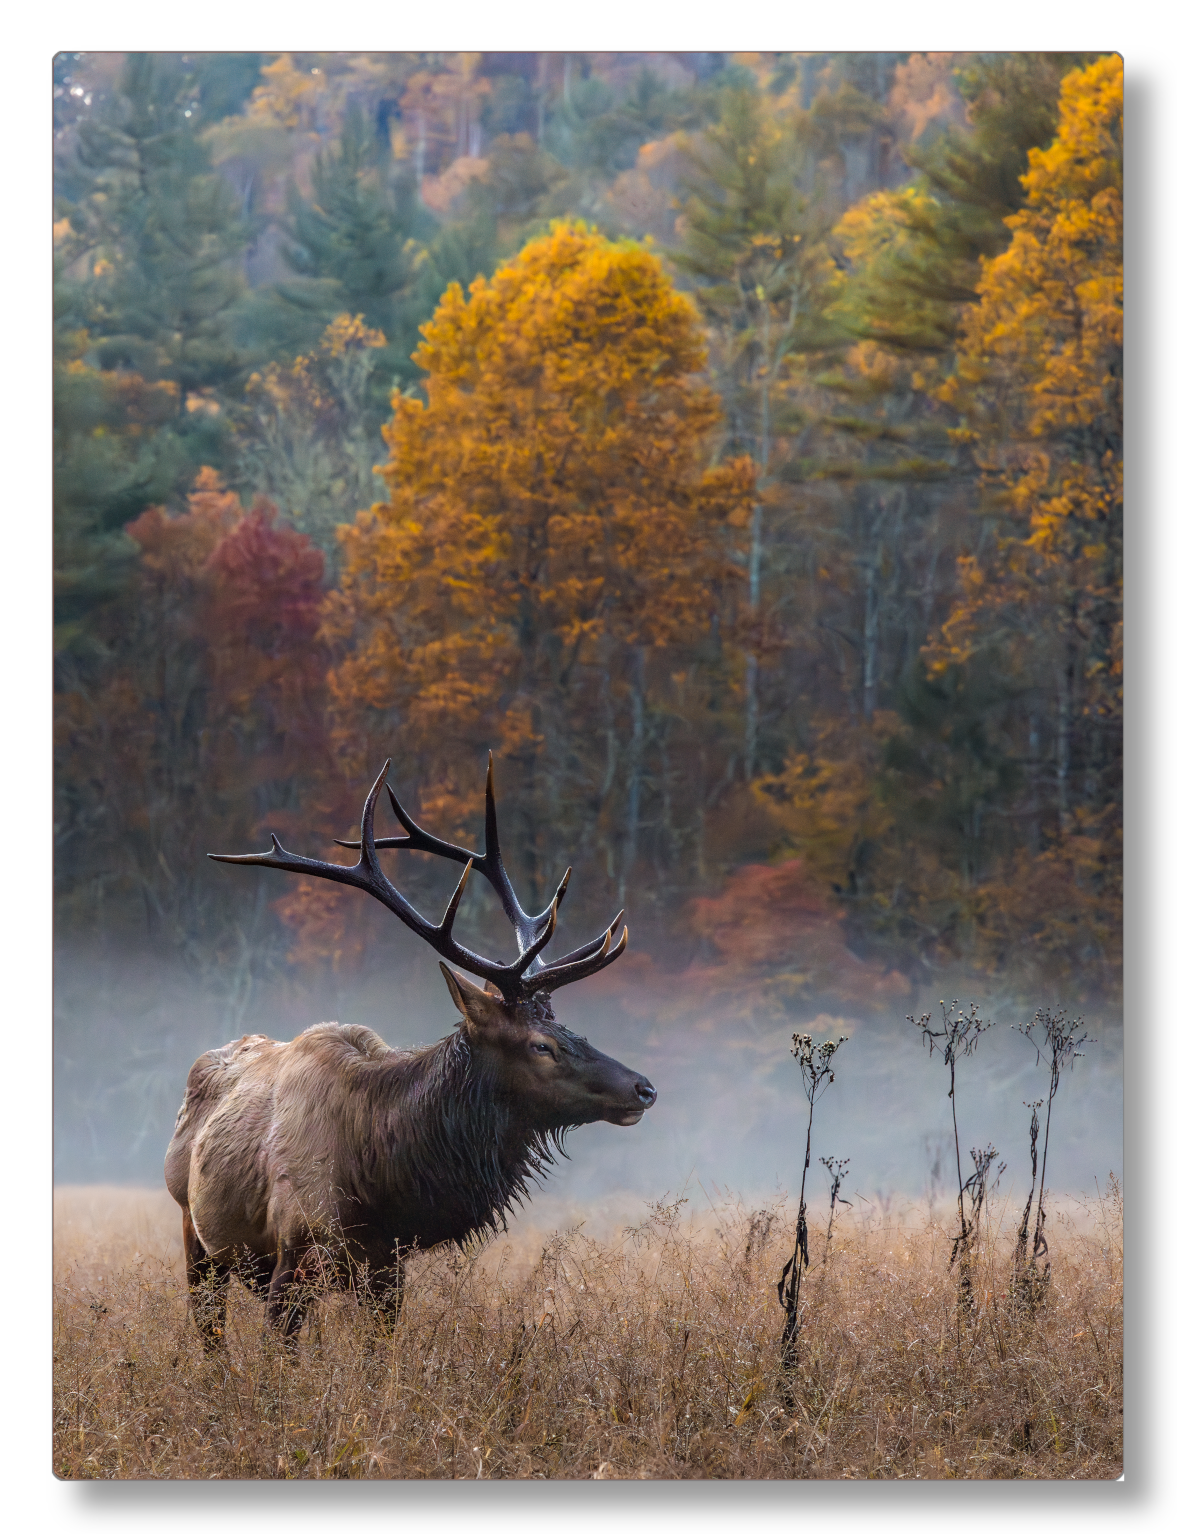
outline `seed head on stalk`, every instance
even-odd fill
[[[841,1203],[849,1206],[849,1201],[840,1197],[840,1189],[844,1180],[849,1163],[849,1158],[837,1159],[830,1157],[821,1157],[820,1161],[827,1171],[831,1179],[830,1211],[825,1248],[823,1252],[823,1267],[827,1259],[837,1204]]]
[[[1043,1140],[1041,1175],[1038,1185],[1038,1199],[1033,1246],[1030,1254],[1028,1268],[1022,1276],[1022,1290],[1032,1310],[1050,1276],[1049,1248],[1044,1235],[1044,1199],[1052,1104],[1058,1090],[1064,1066],[1073,1068],[1076,1059],[1083,1057],[1081,1046],[1089,1041],[1082,1018],[1071,1019],[1062,1009],[1038,1008],[1029,1023],[1010,1025],[1035,1045],[1037,1064],[1046,1054],[1049,1058],[1050,1085],[1046,1102],[1047,1112]],[[1033,1153],[1037,1129],[1037,1107],[1041,1106],[1040,1100],[1035,1106],[1031,1131]],[[1037,1276],[1036,1265],[1040,1256],[1045,1260],[1041,1280]],[[1015,1267],[1019,1267],[1019,1255],[1024,1258],[1024,1239],[1019,1253],[1015,1251]]]
[[[793,1254],[785,1265],[777,1289],[779,1302],[786,1310],[786,1324],[782,1337],[782,1369],[786,1378],[786,1393],[792,1392],[787,1378],[796,1367],[800,1326],[799,1299],[802,1267],[809,1264],[805,1195],[805,1179],[810,1164],[813,1114],[815,1102],[834,1081],[833,1058],[847,1036],[815,1046],[811,1034],[793,1033],[791,1052],[800,1067],[805,1094],[809,1104],[806,1149],[802,1178]]]
[[[971,1277],[969,1259],[969,1224],[965,1214],[965,1181],[962,1170],[955,1092],[957,1059],[964,1059],[974,1052],[981,1036],[994,1024],[982,1019],[975,1003],[970,1003],[967,1013],[955,998],[950,1005],[940,1001],[942,1015],[940,1027],[935,1027],[930,1012],[917,1019],[909,1014],[907,1020],[921,1030],[922,1040],[928,1044],[930,1057],[939,1056],[950,1071],[949,1099],[952,1107],[955,1152],[958,1175],[958,1203],[959,1233],[954,1242],[950,1268],[960,1254],[960,1302],[965,1311],[972,1308]]]

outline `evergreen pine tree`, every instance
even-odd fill
[[[393,379],[417,376],[410,357],[417,344],[419,324],[428,317],[429,308],[419,289],[417,255],[437,225],[418,200],[411,172],[391,176],[386,150],[367,117],[354,105],[348,109],[337,146],[317,156],[312,173],[312,196],[308,201],[293,187],[288,200],[286,259],[304,281],[277,285],[282,300],[314,317],[316,336],[341,313],[362,316],[366,324],[383,332],[388,345],[373,373],[373,386],[385,399]]]
[[[121,528],[151,503],[184,491],[201,464],[223,461],[226,420],[216,393],[236,382],[240,363],[231,333],[231,311],[242,288],[237,259],[248,235],[226,186],[210,169],[197,132],[202,122],[202,76],[199,60],[132,54],[116,84],[61,136],[57,176],[54,464],[56,634],[59,652],[74,657],[102,652],[101,625],[86,622],[121,590],[137,551]],[[233,99],[224,80],[214,81],[214,111]]]
[[[1031,149],[1048,146],[1057,128],[1059,82],[1083,55],[1026,53],[982,55],[956,72],[958,86],[969,107],[969,129],[950,128],[928,147],[910,147],[905,158],[920,174],[914,184],[897,191],[880,191],[849,212],[838,232],[853,272],[836,312],[849,331],[898,352],[942,355],[952,349],[963,307],[975,301],[981,259],[998,255],[1010,241],[1006,220],[1025,204],[1022,182]]]
[[[78,326],[88,330],[96,363],[104,369],[125,369],[151,380],[169,379],[178,385],[177,415],[181,417],[189,394],[233,383],[241,368],[231,333],[230,312],[243,288],[238,259],[249,237],[227,183],[213,172],[200,139],[199,74],[176,56],[131,54],[116,93],[95,118],[79,124],[71,178],[78,191],[60,204],[57,217],[68,217],[72,242],[68,253],[75,271],[82,267],[86,276],[72,287],[71,307]]]

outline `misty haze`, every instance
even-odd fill
[[[946,1071],[903,1015],[935,1008],[938,997],[925,987],[919,998],[900,997],[888,1011],[866,1013],[845,1007],[792,1008],[770,1023],[725,1013],[721,997],[702,1009],[684,1004],[690,983],[671,973],[657,990],[623,985],[626,955],[619,961],[614,995],[596,999],[593,979],[556,997],[559,1019],[603,1050],[651,1077],[659,1100],[637,1127],[585,1126],[568,1138],[569,1162],[561,1162],[517,1218],[530,1224],[583,1218],[591,1204],[604,1200],[602,1220],[628,1218],[646,1202],[685,1192],[694,1204],[734,1194],[750,1206],[798,1188],[806,1104],[789,1046],[793,1030],[823,1038],[850,1035],[838,1056],[835,1079],[815,1113],[813,1205],[820,1206],[825,1178],[818,1157],[851,1158],[844,1194],[881,1205],[952,1197],[955,1179]],[[458,1022],[433,955],[388,915],[382,942],[360,981],[339,980],[316,991],[280,983],[258,986],[244,1013],[219,1011],[214,986],[202,991],[182,969],[150,956],[59,958],[56,979],[56,1180],[69,1183],[125,1182],[162,1187],[162,1163],[189,1067],[199,1053],[248,1031],[286,1040],[321,1019],[365,1024],[396,1048],[433,1043]],[[975,988],[961,997],[978,1000],[996,1025],[961,1069],[957,1094],[963,1150],[993,1142],[1008,1167],[1000,1187],[1017,1203],[1029,1187],[1028,1112],[1023,1103],[1044,1096],[1048,1077],[1031,1044],[1010,1027],[1033,1016],[1025,1004]],[[1060,1087],[1050,1145],[1050,1186],[1058,1192],[1094,1194],[1095,1180],[1122,1173],[1122,1033],[1118,1016],[1089,1009],[1085,1017],[1092,1038]],[[276,883],[280,874],[234,869],[222,877]]]

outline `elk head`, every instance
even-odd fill
[[[495,804],[492,756],[486,778],[485,851],[479,855],[431,835],[412,821],[388,786],[390,805],[405,834],[397,837],[374,837],[374,811],[392,763],[387,760],[365,801],[359,841],[337,840],[339,846],[360,850],[359,861],[348,867],[287,853],[274,835],[270,852],[244,855],[208,855],[216,861],[272,867],[328,879],[360,889],[375,897],[446,960],[483,979],[483,989],[441,962],[441,969],[459,1014],[461,1034],[505,1097],[515,1102],[537,1129],[553,1131],[600,1120],[627,1126],[637,1123],[658,1096],[649,1081],[601,1052],[556,1022],[550,996],[558,988],[598,972],[619,958],[627,943],[627,927],[614,943],[623,911],[596,938],[547,965],[540,956],[556,932],[558,910],[572,871],[567,870],[547,908],[537,916],[525,913],[515,894],[502,861]],[[384,849],[425,851],[465,866],[440,922],[432,925],[389,881],[376,855]],[[518,954],[514,960],[499,963],[464,946],[452,934],[458,908],[472,870],[482,874],[492,886],[514,930]]]
[[[626,1127],[637,1123],[658,1095],[650,1082],[559,1024],[546,997],[542,993],[512,1005],[492,986],[482,989],[442,964],[441,968],[461,1019],[461,1031],[475,1052],[494,1056],[493,1072],[501,1093],[517,1103],[524,1117],[537,1128],[551,1132],[601,1120]]]

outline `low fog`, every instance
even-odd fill
[[[589,1125],[568,1136],[569,1156],[538,1190],[527,1219],[557,1224],[590,1205],[629,1216],[645,1202],[686,1195],[692,1206],[735,1196],[750,1205],[797,1190],[804,1150],[806,1104],[788,1042],[794,1030],[821,1038],[849,1035],[836,1060],[836,1079],[816,1106],[809,1202],[815,1209],[829,1196],[821,1157],[850,1158],[844,1196],[883,1207],[944,1197],[954,1188],[948,1074],[903,1014],[935,1009],[940,992],[929,990],[880,1013],[795,1006],[769,1027],[726,1014],[720,1000],[689,1025],[670,1020],[669,985],[645,995],[601,996],[602,980],[591,978],[555,997],[559,1019],[655,1082],[658,1103],[635,1128]],[[201,979],[151,954],[97,955],[62,948],[55,966],[55,1172],[58,1183],[119,1183],[161,1187],[163,1159],[190,1064],[202,1051],[248,1031],[286,1039],[323,1018],[369,1025],[393,1047],[427,1044],[443,1036],[457,1020],[433,956],[397,930],[361,974],[334,975],[312,988],[281,974],[246,995],[226,995],[215,974]],[[994,1026],[958,1070],[957,1106],[966,1168],[969,1147],[993,1143],[1007,1166],[1000,1189],[1019,1203],[1029,1182],[1027,1101],[1046,1096],[1049,1078],[1032,1045],[1012,1028],[1033,1010],[974,990],[959,997],[977,1001]],[[1115,1013],[1085,1012],[1090,1041],[1059,1087],[1051,1130],[1047,1183],[1056,1194],[1089,1194],[1122,1164],[1122,1028]]]

